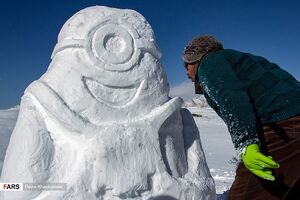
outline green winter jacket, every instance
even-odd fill
[[[255,143],[259,144],[258,133],[264,124],[284,120],[296,115],[300,113],[300,83],[288,73],[275,64],[270,62],[262,57],[240,52],[233,50],[226,49],[208,54],[201,62],[197,74],[196,79],[202,87],[206,99],[208,103],[218,114],[225,122],[231,135],[235,148],[239,151],[250,144]]]

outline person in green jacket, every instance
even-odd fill
[[[229,49],[223,49],[222,43],[212,36],[199,36],[192,39],[184,49],[183,58],[187,76],[195,83],[196,92],[204,95],[208,103],[224,121],[227,126],[235,148],[241,157],[241,161],[238,166],[235,179],[229,191],[228,199],[289,199],[300,195],[300,96],[300,83],[290,74],[275,64],[262,57]]]

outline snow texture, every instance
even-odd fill
[[[200,135],[203,147],[204,152],[206,156],[207,163],[215,182],[217,195],[217,199],[223,200],[227,198],[226,197],[227,192],[231,185],[235,175],[235,165],[233,157],[235,154],[235,152],[229,133],[225,124],[219,116],[211,109],[206,107],[202,108],[197,106],[195,107],[187,107],[191,113],[203,116],[201,117],[194,117],[196,124],[200,131]],[[17,108],[6,110],[0,110],[0,135],[1,139],[0,154],[4,156],[12,130],[15,125],[19,109]],[[196,102],[199,96],[192,100]],[[0,162],[1,164],[4,157],[1,157]],[[2,169],[0,165],[0,175]]]
[[[216,199],[214,182],[206,162],[197,127],[190,112],[181,108],[182,102],[180,98],[169,99],[169,86],[160,61],[161,54],[156,44],[152,29],[144,17],[135,11],[96,6],[79,11],[65,23],[59,34],[57,43],[51,56],[52,60],[46,73],[27,88],[22,98],[18,118],[7,149],[2,171],[1,182],[42,183],[67,183],[67,189],[63,191],[35,190],[20,192],[2,192],[2,199],[105,199],[160,199],[165,197],[179,199]]]

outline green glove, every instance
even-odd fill
[[[276,179],[275,178],[272,174],[272,169],[275,168],[279,168],[279,164],[272,160],[272,157],[267,157],[263,155],[260,151],[259,146],[256,144],[252,144],[246,147],[246,151],[242,154],[242,159],[247,169],[248,169],[254,174],[257,176],[267,180],[273,181]]]

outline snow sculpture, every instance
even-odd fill
[[[167,78],[159,61],[161,56],[152,30],[145,18],[135,11],[96,6],[82,10],[69,19],[62,28],[52,55],[52,61],[46,73],[27,88],[22,99],[19,116],[7,150],[2,173],[2,182],[39,183],[67,183],[65,191],[31,190],[20,192],[2,192],[3,199],[110,199],[160,199],[160,196],[178,199],[215,199],[214,182],[209,172],[200,142],[199,133],[191,115],[187,110],[181,109],[182,101],[178,98],[170,99],[168,95],[169,89]]]

